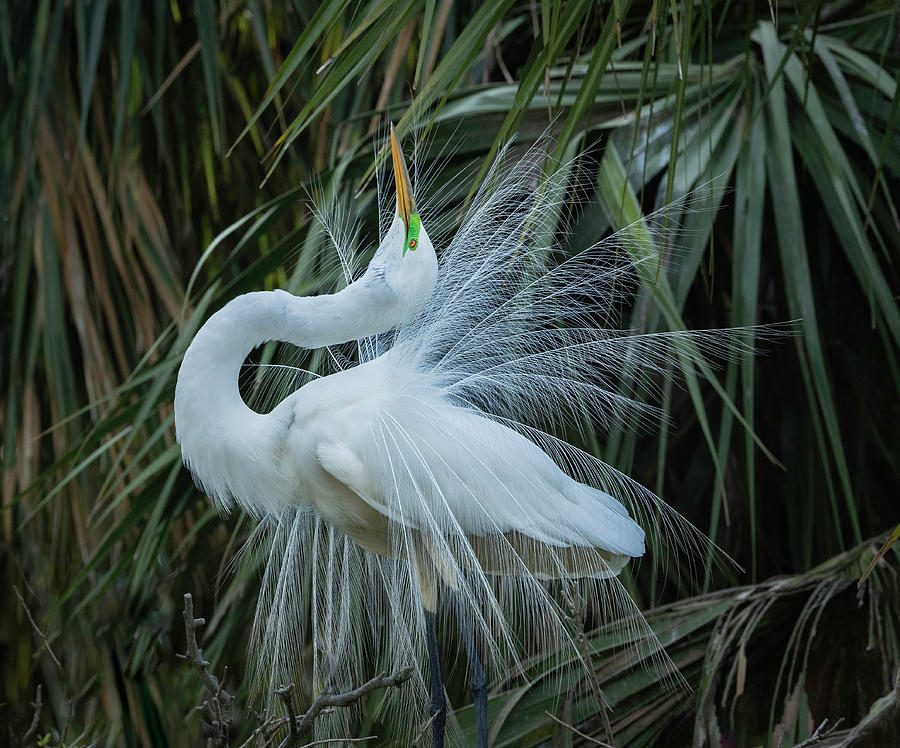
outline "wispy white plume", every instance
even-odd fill
[[[589,428],[602,432],[613,427],[660,427],[660,413],[651,400],[666,379],[686,367],[721,361],[753,348],[759,329],[654,332],[620,329],[623,313],[634,309],[636,298],[652,303],[654,283],[665,283],[679,260],[676,216],[695,208],[689,196],[577,253],[568,255],[566,227],[571,221],[573,164],[550,164],[546,138],[515,160],[504,150],[490,169],[444,247],[436,242],[439,260],[437,287],[418,313],[395,330],[358,342],[355,353],[333,349],[318,357],[319,375],[385,356],[412,415],[402,421],[386,413],[368,428],[365,448],[384,467],[382,493],[392,498],[386,510],[394,523],[393,558],[372,555],[326,524],[307,508],[287,508],[263,520],[252,548],[269,553],[261,584],[253,643],[259,690],[271,694],[275,685],[312,677],[313,691],[351,689],[374,671],[418,667],[412,684],[388,696],[378,720],[390,718],[411,733],[426,715],[425,623],[418,593],[425,573],[441,581],[439,595],[444,612],[454,609],[473,628],[494,676],[517,674],[529,678],[528,657],[551,652],[561,666],[583,667],[562,600],[581,597],[603,620],[616,624],[649,665],[663,670],[673,685],[679,676],[617,576],[630,551],[624,538],[622,556],[597,550],[592,542],[599,516],[568,516],[561,506],[541,506],[541,487],[494,442],[489,424],[503,424],[541,449],[574,481],[558,490],[591,492],[590,499],[612,511],[602,521],[614,521],[617,499],[647,532],[650,563],[705,556],[710,542],[674,510],[634,480],[568,441]],[[317,213],[340,261],[346,282],[359,272],[355,229],[345,210],[329,209]],[[351,715],[343,711],[319,721],[317,738],[346,736]],[[381,232],[389,225],[393,210],[389,181],[378,175]],[[285,381],[260,387],[261,411],[285,395]],[[427,203],[417,194],[425,227],[437,224],[442,201]],[[441,457],[448,445],[480,474],[477,480]],[[288,391],[310,375],[289,367],[270,370],[274,377],[295,377],[286,384]],[[466,498],[465,519],[458,501],[441,489],[450,482]],[[425,179],[414,165],[412,175],[420,192]],[[509,526],[527,528],[527,539],[510,532]],[[444,627],[456,627],[454,615],[443,615]]]

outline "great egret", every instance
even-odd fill
[[[435,623],[441,597],[455,610],[468,658],[479,746],[487,747],[485,664],[507,661],[522,651],[514,619],[521,618],[543,641],[570,642],[568,628],[548,586],[593,579],[605,613],[639,629],[642,619],[615,578],[629,560],[645,554],[645,530],[677,530],[678,539],[693,538],[692,528],[637,484],[559,438],[567,427],[646,415],[646,406],[630,395],[638,379],[723,342],[717,333],[651,335],[617,331],[604,324],[633,286],[636,266],[659,262],[659,253],[647,252],[647,225],[563,260],[555,252],[567,177],[564,168],[547,179],[539,146],[510,168],[498,161],[439,261],[419,210],[394,127],[389,133],[397,199],[391,222],[364,274],[337,293],[301,298],[280,290],[240,295],[210,317],[190,344],[179,372],[175,398],[176,428],[186,466],[222,511],[236,504],[263,521],[273,540],[258,606],[255,636],[262,670],[271,681],[297,664],[305,623],[303,592],[310,584],[316,680],[332,687],[349,682],[366,656],[406,666],[427,649],[433,745],[443,746],[446,710]],[[264,415],[249,408],[239,394],[238,377],[248,352],[273,339],[309,349],[359,340],[359,365],[307,383]]]

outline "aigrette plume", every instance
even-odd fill
[[[559,600],[580,599],[621,630],[623,640],[677,685],[680,677],[617,575],[629,557],[643,554],[645,529],[652,563],[663,563],[672,555],[694,558],[711,550],[710,542],[675,511],[633,479],[567,441],[573,430],[605,429],[615,425],[658,424],[658,411],[637,394],[655,387],[680,363],[744,351],[759,330],[642,333],[617,328],[618,315],[643,297],[639,279],[669,272],[662,258],[677,255],[673,247],[655,243],[673,235],[674,217],[660,212],[573,255],[564,251],[570,165],[561,164],[546,177],[547,140],[540,141],[515,163],[502,151],[448,243],[441,247],[434,291],[392,330],[357,341],[358,369],[402,386],[403,415],[386,411],[366,424],[353,445],[364,465],[384,465],[383,474],[367,477],[393,527],[390,558],[368,552],[301,502],[270,513],[260,526],[255,539],[269,541],[253,636],[258,671],[254,684],[269,696],[279,684],[309,678],[301,670],[307,643],[313,645],[313,689],[347,690],[374,672],[417,666],[416,685],[391,694],[386,706],[411,736],[427,713],[425,626],[419,595],[423,554],[427,554],[437,577],[454,582],[452,592],[434,593],[457,611],[483,643],[490,673],[528,677],[526,657],[538,650],[574,667],[585,667]],[[381,198],[392,233],[403,221],[403,266],[423,256],[416,246],[443,206],[423,201],[424,221],[417,209],[394,127],[390,129],[397,201]],[[330,221],[327,209],[320,214],[345,268],[353,267],[354,248],[342,240],[347,226]],[[317,726],[317,739],[346,736],[349,713],[343,710]],[[541,507],[551,492],[568,497],[566,506]],[[455,480],[467,508],[441,490]],[[519,451],[516,463],[507,457],[509,444]],[[513,478],[505,484],[496,477],[501,469]],[[455,451],[456,463],[442,457],[447,449]],[[322,360],[333,366],[343,359],[333,355]],[[602,535],[608,550],[591,545]],[[525,527],[526,543],[513,527]]]

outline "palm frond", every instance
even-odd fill
[[[871,659],[847,657],[836,692],[852,699],[845,715],[816,699],[809,676],[818,675],[818,655],[788,657],[775,695],[754,685],[755,643],[800,651],[777,632],[778,621],[804,621],[794,637],[833,630],[851,607],[843,576],[861,540],[895,524],[900,420],[897,181],[900,170],[897,9],[877,3],[826,6],[784,4],[526,3],[231,1],[115,3],[41,0],[35,4],[0,2],[0,211],[5,229],[0,238],[0,445],[4,583],[14,585],[64,668],[55,667],[17,598],[0,618],[6,649],[4,739],[26,733],[36,680],[46,695],[40,729],[102,742],[160,743],[182,731],[201,689],[171,658],[181,647],[173,621],[186,588],[214,615],[207,629],[206,657],[230,666],[238,700],[248,699],[241,658],[257,586],[253,563],[230,577],[223,568],[251,530],[244,517],[220,521],[181,469],[172,429],[171,402],[179,359],[198,325],[225,300],[243,291],[280,286],[302,295],[331,287],[340,270],[323,248],[321,224],[304,197],[321,194],[356,207],[362,237],[377,234],[374,125],[388,117],[421,142],[421,168],[442,167],[436,190],[451,227],[500,147],[525,148],[549,128],[556,137],[555,163],[575,163],[580,207],[559,218],[573,250],[714,180],[709,208],[682,216],[672,238],[680,254],[664,284],[647,282],[629,324],[647,332],[799,320],[804,334],[754,359],[742,352],[721,370],[686,370],[686,387],[664,390],[660,428],[648,434],[585,427],[580,444],[660,493],[746,567],[753,585],[691,601],[677,579],[696,577],[705,588],[723,584],[710,565],[665,579],[646,569],[625,580],[635,598],[657,607],[651,615],[697,695],[675,703],[651,672],[625,671],[620,657],[597,659],[605,690],[622,704],[615,731],[640,745],[662,740],[653,719],[693,741],[731,733],[777,744],[771,726],[784,721],[785,741],[810,733],[808,717],[860,719],[888,681],[856,688]],[[563,728],[545,716],[554,675],[535,673],[539,688],[509,689],[492,701],[498,733],[552,737]],[[288,355],[313,372],[326,353],[265,350],[252,360],[270,364]],[[587,696],[551,713],[592,733]],[[897,622],[874,584],[865,593],[889,633]],[[248,399],[272,385],[265,367],[247,381]],[[771,577],[788,573],[810,583],[788,595]],[[804,575],[832,556],[846,559],[812,581]],[[362,732],[378,722],[376,702]],[[748,581],[732,570],[724,584]],[[607,653],[600,630],[590,640]],[[622,383],[643,398],[641,383]]]

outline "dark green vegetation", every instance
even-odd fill
[[[171,408],[175,374],[187,341],[209,313],[235,294],[265,287],[310,294],[333,286],[337,269],[298,185],[310,185],[355,206],[369,235],[375,231],[372,134],[388,112],[405,134],[413,122],[428,125],[435,149],[451,139],[458,147],[446,169],[476,175],[509,137],[527,145],[554,120],[557,157],[578,157],[582,209],[565,218],[573,247],[585,246],[609,231],[711,179],[730,188],[714,210],[685,216],[680,261],[667,287],[644,288],[650,311],[629,321],[638,328],[722,327],[802,318],[802,334],[714,372],[687,372],[686,386],[664,389],[662,403],[675,428],[599,435],[586,446],[659,492],[747,569],[712,570],[694,558],[700,590],[665,584],[644,571],[627,581],[658,631],[695,691],[667,691],[654,671],[624,668],[628,655],[601,629],[588,634],[601,685],[614,703],[613,727],[621,745],[755,744],[800,742],[825,718],[855,726],[887,691],[898,663],[898,557],[891,550],[858,595],[853,584],[879,544],[867,541],[896,525],[900,466],[900,260],[897,8],[890,2],[665,4],[544,0],[540,2],[355,2],[164,0],[122,3],[0,0],[0,416],[3,472],[0,742],[16,741],[28,731],[36,685],[43,685],[43,708],[31,741],[62,732],[66,744],[195,745],[201,733],[199,679],[173,656],[184,649],[181,594],[192,590],[208,659],[237,698],[236,737],[255,725],[241,673],[258,582],[251,572],[229,575],[224,567],[252,526],[245,517],[219,518],[180,466]],[[603,735],[590,692],[557,701],[554,670],[536,660],[532,686],[510,681],[490,699],[497,745],[588,744],[545,714],[546,709],[590,735]],[[375,693],[359,734],[390,736]],[[461,207],[475,183],[471,179],[444,196],[449,214]],[[740,411],[765,448],[723,403],[723,395]],[[461,677],[451,700],[465,703]]]

